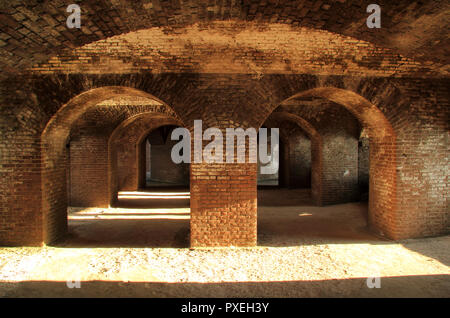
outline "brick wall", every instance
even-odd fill
[[[369,140],[368,136],[364,135],[359,138],[358,145],[358,183],[360,194],[360,200],[368,200],[369,180],[369,159],[370,153],[369,151],[370,147]]]
[[[290,148],[289,146],[289,170],[290,174],[289,181],[289,187],[294,188],[311,188],[311,142],[309,138],[300,128],[301,127],[294,127],[288,131],[291,137],[290,136],[289,141]]]
[[[398,122],[397,165],[397,188],[400,208],[398,212],[399,226],[405,229],[404,237],[432,236],[450,232],[450,212],[448,200],[449,196],[449,125],[450,111],[448,87],[450,83],[448,80],[432,80],[424,81],[417,80],[401,82],[399,85],[411,99],[409,103],[402,104],[394,120]]]
[[[65,145],[84,127],[75,123],[84,114],[98,125],[104,120],[105,136],[110,135],[108,144],[110,199],[120,187],[137,188],[141,167],[139,138],[158,125],[147,123],[137,130],[138,122],[127,128],[121,125],[138,112],[120,104],[92,114],[89,109],[108,99],[116,97],[157,98],[159,105],[143,111],[154,113],[162,112],[179,124],[184,123],[190,128],[194,119],[203,119],[206,127],[260,127],[280,104],[295,96],[320,98],[344,106],[369,133],[369,225],[376,231],[394,239],[437,235],[449,232],[448,147],[449,117],[448,42],[442,17],[448,7],[438,1],[422,2],[400,1],[383,3],[383,28],[375,30],[365,28],[364,23],[367,14],[363,3],[340,1],[328,4],[303,1],[214,3],[135,2],[131,4],[116,0],[83,5],[83,29],[70,31],[65,28],[65,5],[46,1],[1,5],[0,32],[0,176],[0,245],[37,245],[63,237],[67,224],[67,170],[72,181],[82,178],[68,168],[69,159],[82,160],[82,152],[70,153]],[[255,245],[256,240],[256,166],[197,164],[191,168],[191,246]],[[357,189],[354,177],[359,174],[356,125],[354,120],[345,120],[330,109],[321,113],[320,108],[310,107],[311,113],[284,110],[307,134],[311,141],[311,185],[313,197],[318,204],[352,201]],[[103,148],[95,137],[98,133],[86,137],[83,144]],[[75,194],[91,200],[71,183]],[[92,161],[83,173],[95,168]],[[337,123],[346,124],[343,130],[338,129]]]
[[[95,134],[95,132],[88,133],[84,130],[82,134],[70,140],[70,174],[69,205],[79,207],[109,207],[108,178],[108,135],[102,134]]]
[[[437,235],[448,232],[448,145],[445,141],[448,136],[448,80],[393,78],[362,78],[339,76],[288,75],[265,75],[261,78],[255,78],[251,75],[219,74],[163,74],[103,75],[57,74],[45,76],[23,77],[20,81],[3,83],[1,116],[2,140],[2,202],[1,235],[3,245],[26,244],[40,244],[60,237],[64,232],[66,201],[67,141],[74,123],[88,108],[107,98],[120,94],[153,95],[169,103],[185,123],[191,124],[193,119],[204,119],[204,127],[259,126],[286,99],[302,92],[307,96],[311,92],[347,108],[368,131],[370,139],[370,192],[369,197],[370,225],[392,239]],[[256,229],[256,168],[251,165],[226,165],[200,164],[191,169],[192,210],[191,235],[192,246],[223,245],[255,245]],[[329,158],[319,155],[325,148],[327,141],[323,133],[323,144],[311,141],[312,155],[312,187],[323,175],[313,166]],[[99,93],[97,86],[121,84],[129,86],[111,89],[101,88]],[[28,205],[30,199],[40,201],[42,196],[42,204]],[[319,187],[318,194],[327,192]],[[17,92],[14,96],[7,92],[11,90]],[[11,147],[13,143],[22,147]]]

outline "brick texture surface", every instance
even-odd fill
[[[311,185],[314,200],[318,205],[352,201],[359,198],[362,156],[357,154],[361,129],[367,135],[369,147],[367,166],[369,191],[369,224],[374,231],[393,239],[439,235],[449,232],[448,183],[449,91],[447,38],[442,30],[449,27],[444,17],[449,5],[443,2],[383,1],[383,27],[377,30],[365,28],[365,6],[358,1],[285,1],[232,1],[208,5],[203,2],[109,1],[82,4],[82,29],[69,31],[65,25],[67,2],[36,1],[1,3],[0,19],[0,245],[39,245],[57,240],[67,232],[67,204],[100,205],[114,204],[114,195],[121,189],[137,189],[142,165],[140,144],[149,132],[163,125],[178,125],[193,130],[193,120],[203,119],[203,128],[252,127],[285,124],[300,130],[309,141]],[[257,190],[256,164],[195,163],[191,165],[191,246],[247,246],[256,244]],[[296,148],[285,142],[287,151],[295,154]],[[81,180],[88,180],[89,185],[83,188]]]

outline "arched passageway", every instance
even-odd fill
[[[280,136],[284,147],[280,147],[285,150],[280,152],[280,169],[279,171],[282,181],[280,185],[292,188],[311,188],[311,195],[314,201],[317,205],[321,205],[321,187],[320,176],[322,161],[322,139],[317,129],[306,120],[299,116],[279,109],[273,112],[266,121],[266,125],[275,128],[280,127]],[[288,132],[284,130],[289,124],[296,128],[301,137],[300,141],[304,141],[304,136],[308,138],[306,143],[307,145],[299,155],[301,157],[296,160],[295,155],[295,142],[300,140],[293,139],[292,130]],[[295,174],[294,169],[301,169],[302,177],[301,183],[308,186],[295,186],[295,183],[290,181]],[[290,168],[291,162],[298,164]],[[307,158],[308,162],[303,161],[302,158]],[[304,152],[310,152],[306,155]]]
[[[362,220],[355,223],[355,228],[367,223],[371,230],[391,237],[395,236],[396,226],[395,212],[396,210],[395,135],[391,125],[379,109],[362,97],[353,92],[331,87],[326,87],[307,90],[283,101],[267,118],[264,125],[270,123],[287,128],[286,121],[294,123],[307,133],[311,141],[311,196],[308,200],[308,192],[282,190],[278,192],[258,191],[259,206],[271,205],[280,207],[285,206],[295,207],[294,219],[284,222],[286,228],[281,228],[283,211],[279,211],[274,215],[275,229],[267,226],[269,219],[259,220],[259,236],[264,242],[268,242],[264,231],[273,233],[279,230],[282,235],[289,233],[304,238],[311,234],[311,229],[315,229],[313,236],[322,231],[324,236],[333,232],[338,237],[345,237],[345,221],[339,218],[344,215],[346,209],[353,210]],[[360,175],[369,179],[368,211],[363,207],[344,207],[337,205],[361,200],[361,190]],[[298,115],[303,113],[298,111],[307,100],[316,99],[320,103],[331,103],[335,109],[342,107],[346,109],[339,112],[331,113],[322,110],[332,109],[326,107],[312,114],[314,107],[309,108],[303,112],[304,119]],[[370,138],[370,158],[363,158],[362,150],[358,145],[362,128],[364,136]],[[316,215],[305,212],[298,213],[300,207],[306,207],[319,214],[319,219],[311,218],[307,221],[300,220],[301,215]],[[359,165],[363,159],[369,162],[369,172]],[[322,212],[312,205],[326,205]],[[347,234],[350,239],[355,231],[349,229]],[[334,214],[333,210],[343,210],[340,215]],[[298,221],[297,229],[287,230],[294,225]],[[353,217],[347,215],[349,223]],[[368,140],[364,141],[368,149]],[[287,216],[291,212],[285,211]]]
[[[139,175],[140,180],[139,185],[140,188],[154,189],[165,188],[182,188],[189,189],[189,163],[175,163],[172,157],[172,149],[178,141],[170,139],[174,129],[179,127],[175,125],[166,125],[152,131],[141,141],[139,146],[140,152],[139,160],[141,161]],[[184,155],[181,152],[180,156]]]
[[[155,121],[162,122],[161,117],[171,123],[179,123],[179,119],[175,113],[168,105],[149,94],[140,90],[128,87],[104,87],[92,89],[73,98],[58,111],[51,119],[43,131],[41,138],[42,166],[42,209],[44,226],[43,230],[45,244],[53,242],[64,237],[67,232],[68,182],[67,177],[69,169],[69,150],[71,130],[83,114],[94,109],[103,102],[116,98],[139,98],[151,101],[144,111],[145,115]],[[110,129],[103,132],[106,137],[101,145],[97,143],[89,146],[101,147],[104,151],[99,153],[97,148],[90,151],[100,157],[96,158],[89,157],[91,169],[86,169],[80,178],[85,182],[78,187],[84,189],[84,193],[95,193],[87,197],[82,194],[77,198],[79,205],[86,206],[108,207],[110,200],[110,193],[108,189],[115,188],[115,178],[108,178],[108,158],[112,154],[108,148],[108,134],[115,135]],[[85,148],[83,157],[89,156],[90,152],[89,148]],[[121,128],[120,120],[124,115],[116,121]],[[124,120],[127,124],[133,120]],[[99,182],[88,182],[95,179]],[[91,159],[96,159],[92,163]]]
[[[156,116],[152,114],[143,113],[129,119],[117,127],[109,139],[109,183],[110,205],[114,207],[152,208],[189,207],[189,164],[174,164],[171,158],[172,147],[175,142],[171,140],[171,133],[174,128],[183,125],[180,121],[165,115]],[[154,145],[153,152],[149,146],[150,142]]]

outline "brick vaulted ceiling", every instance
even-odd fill
[[[122,99],[117,98],[103,101],[87,111],[75,121],[74,125],[72,128],[72,132],[82,131],[84,127],[94,126],[97,129],[107,127],[115,127],[128,118],[144,113],[155,111],[155,106],[166,108],[160,103],[151,99],[141,98],[130,98]]]
[[[432,1],[388,0],[367,1],[345,0],[304,0],[294,1],[272,0],[209,0],[205,1],[189,0],[154,1],[146,0],[101,0],[95,1],[55,0],[0,0],[0,65],[2,72],[17,72],[46,61],[55,56],[93,42],[134,31],[155,28],[167,34],[174,34],[181,29],[196,24],[205,24],[214,21],[238,21],[260,23],[283,24],[293,29],[304,28],[314,28],[369,42],[379,47],[386,48],[423,64],[441,73],[448,74],[449,49],[450,45],[448,36],[450,16],[450,2],[436,0]],[[378,29],[369,29],[365,24],[367,16],[366,8],[369,3],[378,3],[382,10],[382,27]],[[81,29],[67,29],[66,24],[67,15],[66,8],[72,3],[78,3],[81,8]]]

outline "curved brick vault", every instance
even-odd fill
[[[365,25],[367,3],[359,1],[324,1],[318,2],[301,0],[293,1],[217,1],[211,4],[200,1],[178,2],[109,0],[97,2],[86,2],[81,4],[82,14],[82,29],[68,30],[64,24],[68,14],[65,9],[73,2],[68,0],[57,2],[47,1],[21,1],[5,2],[0,5],[1,14],[0,18],[1,40],[0,56],[2,64],[12,70],[43,61],[63,51],[127,32],[155,27],[170,35],[178,35],[184,27],[197,23],[205,28],[213,21],[239,21],[263,23],[269,22],[283,24],[292,28],[305,27],[326,30],[376,44],[381,47],[386,47],[410,57],[424,61],[435,63],[437,68],[448,64],[448,37],[440,31],[448,28],[449,4],[444,1],[393,1],[381,0],[376,3],[382,7],[382,29],[368,29]]]
[[[94,42],[53,57],[47,61],[34,65],[29,70],[36,73],[52,73],[56,72],[73,73],[130,73],[138,70],[159,73],[167,72],[253,74],[257,77],[267,74],[317,74],[391,76],[442,76],[445,72],[401,55],[391,50],[349,37],[326,31],[303,27],[293,28],[284,24],[226,21],[222,22],[211,22],[207,26],[196,24],[184,27],[173,35],[160,28],[151,28],[123,34]]]
[[[448,147],[445,142],[449,135],[449,116],[448,39],[442,30],[447,28],[448,3],[436,1],[424,3],[416,1],[383,2],[383,27],[377,30],[365,28],[365,7],[358,2],[324,2],[318,7],[308,1],[270,1],[265,3],[241,1],[206,6],[200,3],[145,2],[110,0],[87,5],[82,29],[70,31],[65,28],[65,2],[56,6],[50,1],[2,4],[0,42],[0,173],[0,245],[42,244],[61,236],[65,231],[67,139],[77,137],[77,129],[83,120],[104,119],[105,135],[137,112],[118,111],[108,117],[107,112],[91,110],[106,100],[119,97],[149,99],[157,103],[142,111],[166,116],[192,129],[194,119],[202,119],[205,127],[259,127],[284,102],[319,97],[346,107],[368,129],[371,140],[370,194],[371,224],[393,239],[438,235],[448,232],[450,221],[447,204],[448,190]],[[191,246],[255,245],[256,241],[256,165],[236,164],[191,164]],[[302,116],[293,112],[289,117],[298,123]]]

